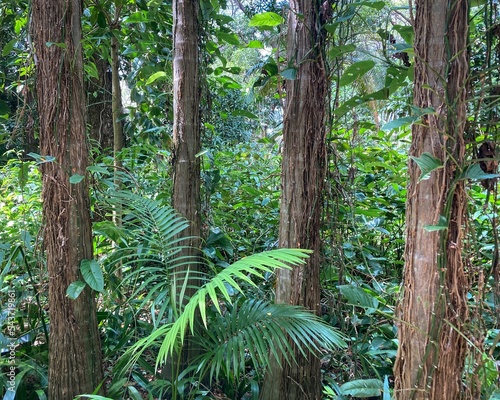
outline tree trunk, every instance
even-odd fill
[[[48,398],[52,400],[68,400],[79,394],[92,392],[104,381],[94,295],[87,287],[75,301],[66,297],[66,290],[71,283],[81,278],[80,265],[82,259],[92,259],[92,242],[90,216],[90,202],[86,178],[74,185],[69,182],[70,176],[77,174],[85,177],[88,160],[85,118],[85,99],[83,89],[83,72],[81,48],[81,28],[80,23],[82,4],[77,0],[54,0],[48,1],[34,0],[32,19],[37,60],[36,67],[36,85],[40,126],[40,144],[42,156],[53,156],[55,161],[41,164],[43,187],[44,244],[46,251],[49,280],[49,303],[50,325],[49,348],[49,389]]]
[[[279,245],[283,248],[306,248],[314,251],[306,265],[296,267],[292,270],[279,270],[277,274],[276,293],[275,302],[280,303],[300,305],[318,314],[320,306],[319,272],[320,268],[320,222],[323,187],[325,176],[325,105],[328,86],[322,56],[324,41],[323,33],[319,31],[320,21],[319,2],[307,0],[291,0],[288,21],[288,33],[287,54],[288,64],[293,63],[297,69],[297,79],[286,81],[286,98],[283,135],[282,188],[279,235]],[[282,370],[276,362],[271,363],[270,371],[265,378],[262,396],[264,400],[285,399],[289,400],[320,399],[322,390],[320,360],[309,353],[306,358],[296,351],[297,365],[289,365],[282,359]]]
[[[193,237],[184,245],[191,246],[184,250],[181,256],[198,257],[200,230],[200,161],[197,155],[201,149],[200,134],[200,97],[198,36],[199,24],[198,20],[199,12],[199,4],[197,0],[174,0],[173,5],[174,27],[173,93],[174,120],[173,133],[173,207],[190,222],[189,229],[181,233],[184,237]],[[178,295],[182,293],[181,289],[189,267],[190,274],[196,273],[199,266],[195,263],[177,267],[174,278],[177,282]],[[182,351],[180,363],[173,367],[182,370],[197,353],[188,337]],[[184,306],[188,299],[193,293],[193,286],[198,285],[192,274],[187,284],[190,285],[184,293],[184,298],[178,298],[178,305]]]
[[[92,60],[96,66],[98,74],[98,78],[92,78],[85,83],[85,91],[87,98],[87,123],[89,127],[89,135],[93,142],[92,144],[99,155],[112,155],[113,147],[113,127],[112,104],[112,85],[110,67],[109,62],[97,56]]]
[[[432,172],[428,180],[419,181],[421,171],[413,160],[409,164],[410,183],[408,189],[407,212],[407,241],[405,252],[404,295],[400,306],[399,349],[394,370],[395,378],[395,395],[397,399],[458,399],[463,397],[462,375],[466,352],[467,291],[468,283],[464,273],[462,258],[463,219],[466,202],[463,180],[456,180],[464,166],[465,146],[463,136],[466,118],[465,87],[468,74],[467,44],[468,22],[468,4],[463,0],[449,3],[444,0],[418,0],[417,5],[415,27],[415,75],[414,104],[421,108],[431,107],[437,112],[424,116],[422,124],[414,125],[410,156],[420,157],[425,151],[442,161],[444,168]],[[447,230],[429,231],[425,225],[437,225],[441,216],[447,219]]]

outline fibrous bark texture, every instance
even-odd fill
[[[407,239],[405,253],[404,292],[400,306],[399,347],[395,365],[395,395],[397,399],[459,399],[463,397],[462,375],[466,351],[466,324],[468,316],[466,297],[468,285],[462,260],[463,236],[463,223],[466,201],[463,180],[458,179],[464,165],[465,146],[463,136],[466,117],[466,84],[468,72],[467,43],[468,6],[465,0],[454,1],[449,3],[445,0],[418,0],[415,21],[415,76],[414,103],[417,107],[435,110],[423,117],[423,123],[413,126],[410,156],[421,157],[425,151],[443,162],[443,168],[433,171],[428,180],[420,180],[421,171],[413,160],[409,162],[410,181],[407,202]],[[426,225],[442,225],[445,219],[448,228],[443,230],[430,230]]]
[[[185,264],[176,269],[174,278],[177,282],[178,294],[184,293],[184,298],[179,299],[179,304],[185,304],[187,300],[193,293],[193,289],[199,282],[194,278],[199,267],[196,261],[198,255],[200,231],[200,160],[197,156],[201,148],[200,135],[200,97],[198,31],[199,27],[199,4],[197,0],[175,0],[173,4],[174,26],[173,97],[174,116],[173,137],[173,207],[189,221],[189,228],[181,234],[191,239],[183,244],[191,247],[184,250],[181,256],[192,258],[193,262],[189,265]],[[192,345],[192,341],[188,338],[183,349],[181,360],[181,369],[187,366],[196,353]],[[181,290],[188,268],[190,276],[188,289],[183,292]]]
[[[291,0],[288,18],[287,60],[297,68],[296,80],[286,80],[286,96],[284,118],[282,168],[282,191],[279,234],[279,245],[283,248],[305,248],[314,250],[306,265],[298,266],[291,270],[279,270],[277,274],[276,293],[276,302],[303,306],[314,312],[319,312],[320,302],[319,274],[320,262],[320,238],[319,234],[323,185],[325,177],[325,104],[328,86],[322,56],[324,38],[320,28],[319,2],[307,0]],[[271,371],[266,375],[262,396],[265,400],[284,399],[320,399],[322,387],[319,359],[310,353],[306,358],[296,351],[297,365],[289,365],[283,360],[281,369],[276,363],[272,363]]]
[[[94,294],[87,288],[75,301],[66,297],[66,290],[72,282],[81,279],[80,266],[82,259],[92,259],[92,246],[89,193],[86,178],[76,184],[70,184],[69,179],[74,174],[85,176],[88,159],[85,119],[85,99],[83,89],[83,68],[82,64],[80,15],[82,6],[78,0],[34,0],[32,18],[36,52],[36,85],[40,126],[40,141],[41,155],[54,157],[54,161],[41,164],[43,187],[44,244],[46,252],[49,281],[49,303],[50,325],[49,348],[49,389],[48,398],[52,400],[68,400],[79,394],[92,392],[102,383],[103,375]]]

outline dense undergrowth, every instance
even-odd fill
[[[174,393],[181,398],[189,393],[195,398],[257,398],[267,358],[266,347],[253,336],[230,336],[231,329],[242,330],[257,326],[271,313],[282,328],[284,319],[295,316],[273,306],[273,265],[249,275],[249,271],[234,275],[239,281],[220,279],[221,273],[234,271],[234,266],[257,253],[276,249],[279,211],[279,144],[263,141],[207,152],[203,155],[204,213],[204,282],[217,282],[220,291],[204,300],[211,335],[199,334],[200,344],[206,351],[193,368],[199,375],[179,374],[179,382],[166,381],[157,362],[161,346],[161,330],[176,323],[178,316],[168,273],[178,242],[170,250],[163,241],[183,227],[182,219],[162,233],[157,224],[162,218],[170,219],[168,171],[161,155],[151,147],[129,148],[123,155],[125,170],[123,177],[127,208],[121,229],[112,224],[112,169],[104,158],[89,168],[93,184],[94,250],[102,278],[95,281],[109,398],[161,398]],[[323,222],[322,321],[327,326],[339,329],[345,337],[348,348],[344,349],[322,343],[321,354],[325,398],[390,396],[392,368],[397,349],[396,311],[403,265],[406,148],[407,134],[391,137],[365,129],[362,133],[371,134],[369,147],[366,140],[350,136],[352,132],[338,132],[351,140],[349,152],[332,153]],[[40,241],[43,227],[40,205],[40,178],[36,163],[13,157],[1,170],[0,222],[5,227],[0,234],[0,252],[2,291],[14,290],[15,296],[13,335],[16,339],[16,399],[43,399],[47,381],[47,336],[50,325],[47,309],[47,278]],[[470,294],[471,316],[482,324],[481,332],[486,332],[485,346],[475,348],[482,366],[472,359],[468,371],[478,371],[485,399],[497,393],[498,374],[495,363],[499,351],[494,272],[491,266],[496,250],[492,221],[496,214],[496,200],[492,197],[484,209],[485,193],[477,182],[471,182],[468,233],[469,273],[483,276]],[[5,355],[9,338],[5,329],[2,334],[2,351]],[[480,290],[487,293],[485,303],[479,300]],[[2,311],[2,325],[7,326],[5,307]],[[3,369],[8,367],[6,358],[2,358]],[[115,273],[121,268],[122,279]],[[157,339],[148,341],[156,332]],[[227,343],[221,351],[220,343]]]

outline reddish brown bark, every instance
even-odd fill
[[[415,77],[414,102],[417,107],[434,109],[436,113],[430,113],[423,118],[423,124],[414,125],[410,156],[419,157],[426,151],[443,162],[443,168],[433,172],[428,180],[419,181],[421,171],[413,160],[409,162],[410,184],[408,189],[407,212],[407,241],[405,253],[404,296],[400,306],[399,349],[395,366],[395,395],[397,399],[460,399],[463,394],[462,375],[466,351],[466,325],[468,314],[466,297],[468,285],[462,260],[463,223],[466,201],[463,181],[457,179],[464,165],[465,146],[463,136],[466,118],[465,87],[468,71],[468,63],[466,50],[468,9],[466,1],[449,2],[442,0],[419,0],[417,4],[415,27]],[[430,231],[424,226],[437,224],[441,215],[447,219],[448,229],[439,231]]]
[[[76,184],[70,184],[69,179],[74,174],[85,176],[88,161],[85,118],[85,101],[83,89],[83,72],[81,50],[81,30],[80,23],[81,3],[76,0],[52,0],[48,1],[34,0],[32,19],[36,52],[36,85],[40,126],[40,141],[41,155],[54,157],[54,162],[42,163],[43,191],[44,241],[49,279],[49,303],[50,325],[49,348],[49,390],[48,397],[52,400],[68,400],[79,394],[93,392],[103,380],[103,375],[94,294],[88,289],[83,291],[76,301],[66,297],[66,290],[71,283],[81,278],[79,270],[81,259],[92,259],[92,246],[89,193],[86,179]]]
[[[291,270],[281,270],[277,271],[276,302],[303,306],[315,312],[319,312],[320,302],[319,272],[320,266],[320,222],[323,186],[325,177],[325,106],[328,85],[323,63],[322,52],[324,38],[319,26],[319,3],[306,0],[291,0],[288,21],[287,59],[297,68],[297,76],[295,80],[287,80],[285,84],[286,90],[283,137],[282,188],[279,235],[279,245],[283,248],[305,248],[314,250],[306,265],[296,266]],[[283,361],[281,369],[277,363],[272,363],[271,370],[266,376],[261,399],[271,400],[278,399],[322,399],[320,360],[310,353],[306,358],[296,351],[297,365],[290,365]]]

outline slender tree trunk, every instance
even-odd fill
[[[112,155],[113,147],[113,127],[112,104],[112,83],[109,62],[97,57],[91,60],[96,66],[98,74],[98,78],[92,78],[85,83],[85,93],[87,97],[87,123],[89,127],[89,135],[92,140],[92,144],[99,155]]]
[[[100,345],[96,317],[96,305],[93,292],[86,288],[75,301],[66,297],[66,289],[73,282],[81,278],[79,270],[82,259],[92,259],[92,245],[89,196],[86,178],[73,185],[68,180],[74,174],[85,176],[88,161],[85,118],[85,99],[83,91],[83,73],[81,47],[81,30],[80,21],[82,6],[79,0],[52,0],[48,1],[34,0],[32,18],[37,59],[36,70],[36,84],[40,125],[40,146],[42,156],[52,156],[56,160],[41,164],[43,183],[43,212],[45,225],[44,238],[49,279],[49,303],[50,325],[49,348],[49,399],[54,400],[68,400],[81,393],[92,393],[102,382],[103,376]]]
[[[174,119],[173,134],[173,207],[190,222],[189,228],[181,234],[193,238],[184,244],[191,247],[184,250],[183,256],[192,257],[194,261],[198,255],[200,231],[200,161],[197,155],[201,149],[200,138],[200,97],[198,36],[199,26],[198,18],[199,14],[199,4],[197,0],[174,0],[173,5],[174,27],[173,94]],[[175,277],[179,296],[188,268],[190,274],[196,273],[198,266],[196,262],[176,268]],[[196,353],[188,337],[180,357],[180,363],[173,368],[185,368]],[[183,306],[193,293],[193,286],[198,285],[192,274],[183,298],[178,298],[178,305]]]
[[[281,248],[306,248],[314,251],[306,265],[296,267],[292,270],[279,270],[277,274],[276,295],[276,302],[303,306],[318,314],[320,306],[319,270],[320,266],[320,222],[323,186],[325,177],[325,105],[328,85],[322,57],[322,49],[324,45],[323,33],[319,31],[319,2],[307,0],[291,0],[288,21],[287,59],[297,67],[297,79],[286,81],[286,98],[283,135],[284,139],[282,169],[282,194],[280,215],[279,242]],[[289,365],[282,359],[282,370],[276,362],[272,362],[270,372],[266,375],[262,395],[263,400],[285,399],[290,400],[320,399],[322,390],[320,360],[311,354],[304,357],[296,351],[297,365]]]
[[[113,35],[111,39],[111,58],[112,80],[112,104],[113,126],[113,149],[114,171],[114,189],[119,192],[122,187],[122,182],[120,176],[122,168],[121,153],[123,149],[123,126],[120,118],[123,112],[122,97],[119,72],[119,43],[117,38]],[[122,225],[122,218],[123,208],[121,203],[117,202],[113,207],[113,222],[119,229]],[[122,265],[118,264],[115,272],[118,278],[122,279]],[[116,8],[114,21],[119,21],[120,8]]]
[[[400,306],[399,349],[395,366],[395,395],[397,399],[459,399],[463,397],[462,375],[466,352],[467,291],[468,283],[464,273],[462,258],[463,219],[466,200],[463,181],[456,180],[464,165],[465,146],[463,136],[466,118],[465,87],[468,74],[467,44],[468,22],[468,1],[418,0],[417,5],[415,27],[415,79],[414,102],[417,107],[432,108],[437,112],[425,116],[422,124],[414,125],[410,156],[419,157],[426,151],[443,162],[444,168],[432,172],[428,180],[419,181],[421,171],[413,160],[409,162],[410,184],[408,189],[407,212],[407,241],[405,253],[404,296]],[[424,226],[438,224],[440,216],[446,218],[448,229],[439,231],[430,231]]]

